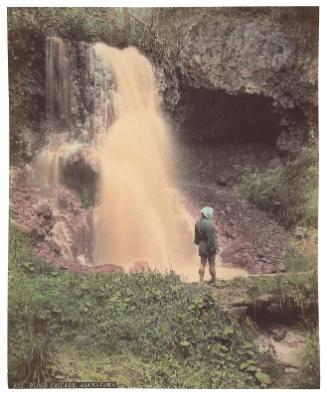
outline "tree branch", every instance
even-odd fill
[[[157,42],[158,40],[158,39],[155,33],[151,27],[143,21],[127,11],[127,10],[123,9],[124,13],[147,28],[149,31],[154,37]]]

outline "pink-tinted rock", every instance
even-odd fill
[[[37,216],[47,219],[51,218],[52,216],[52,212],[48,204],[43,203],[41,204],[40,204],[36,211]]]
[[[189,202],[189,207],[195,218],[199,215],[199,209],[205,203],[209,203],[215,210],[215,219],[218,236],[218,241],[220,250],[219,254],[222,262],[225,266],[237,267],[245,269],[250,273],[254,274],[263,273],[274,273],[284,271],[285,269],[284,259],[291,237],[290,233],[274,221],[265,213],[259,210],[252,205],[240,199],[227,189],[217,188],[201,185],[194,184],[184,187],[184,193]]]
[[[105,265],[101,265],[90,268],[91,269],[93,269],[92,272],[96,272],[96,273],[100,272],[107,273],[124,273],[125,270],[124,269],[122,266],[114,264],[103,264]]]
[[[32,231],[32,237],[40,240],[44,240],[49,232],[54,227],[55,222],[52,211],[47,204],[41,203],[36,209],[36,213],[33,218],[32,221],[33,226]]]
[[[68,269],[75,272],[83,272],[88,271],[88,266],[85,270],[79,263],[78,257],[84,257],[89,264],[92,250],[91,230],[92,220],[92,209],[84,209],[77,194],[64,186],[55,186],[47,191],[40,184],[39,178],[25,169],[17,169],[11,174],[10,193],[10,220],[18,229],[31,234],[34,251],[42,260],[59,268]]]
[[[146,260],[136,260],[132,266],[130,267],[129,272],[131,273],[146,272],[150,272],[151,270],[149,264]]]

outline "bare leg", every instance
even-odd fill
[[[206,262],[207,261],[205,257],[201,257],[201,264],[199,270],[200,279],[200,283],[203,283],[204,276],[205,272],[205,268]]]
[[[210,274],[212,278],[212,280],[211,280],[214,284],[216,281],[216,271],[215,266],[210,266],[209,269]]]
[[[209,257],[209,271],[212,278],[212,283],[215,283],[216,281],[216,276],[215,259],[215,255]]]

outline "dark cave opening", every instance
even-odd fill
[[[258,306],[254,305],[248,306],[246,314],[261,328],[268,329],[270,325],[277,324],[283,324],[289,326],[296,325],[305,317],[307,320],[307,324],[311,323],[313,326],[317,326],[318,322],[318,308],[312,303],[305,307],[298,306],[293,302],[289,302],[284,304],[277,303],[273,303],[267,306]]]
[[[281,132],[282,128],[280,124],[280,116],[273,104],[273,99],[261,95],[253,94],[242,94],[232,95],[228,94],[222,90],[199,88],[193,88],[187,87],[182,90],[181,106],[176,111],[175,118],[182,118],[180,125],[181,138],[186,141],[192,141],[218,143],[234,143],[257,142],[274,145]]]
[[[85,160],[82,158],[76,161],[66,162],[62,169],[61,181],[64,185],[73,190],[79,195],[81,201],[82,207],[86,208],[93,207],[95,203],[96,188],[98,181],[98,175]]]

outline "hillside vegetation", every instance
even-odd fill
[[[10,231],[9,326],[9,382],[39,382],[52,380],[115,381],[121,387],[226,388],[278,387],[282,373],[269,354],[259,353],[253,342],[253,325],[249,319],[240,320],[228,313],[209,291],[185,286],[174,273],[162,275],[157,273],[139,274],[88,274],[80,275],[58,270],[39,262],[32,253],[29,238],[11,227]],[[302,387],[316,387],[317,370],[314,351],[310,350],[310,354],[304,353],[304,363],[310,361],[311,368],[304,364],[302,371],[312,371],[306,381],[302,380]],[[317,350],[317,337],[313,335],[308,340],[307,353],[313,344]],[[294,380],[289,387],[298,387]],[[283,286],[283,290],[287,291],[287,282]]]
[[[260,209],[270,212],[282,224],[288,228],[293,228],[297,226],[316,229],[318,225],[318,147],[316,143],[303,147],[297,154],[295,158],[289,160],[285,166],[280,166],[272,168],[268,168],[265,172],[248,174],[241,176],[236,183],[234,188],[240,195],[256,205]]]
[[[52,379],[96,380],[113,380],[123,387],[178,387],[209,388],[240,387],[265,387],[278,380],[278,370],[269,356],[258,353],[252,341],[252,326],[246,322],[241,323],[222,309],[209,293],[186,287],[174,273],[163,275],[155,273],[127,275],[118,274],[112,275],[99,274],[79,275],[56,270],[37,261],[31,251],[28,238],[11,228],[10,252],[9,309],[9,365],[10,383],[28,381],[39,382]],[[75,351],[78,358],[71,366],[64,365],[66,349]],[[90,357],[95,358],[96,371],[86,372],[86,363],[90,361]],[[84,379],[79,371],[84,371]]]

